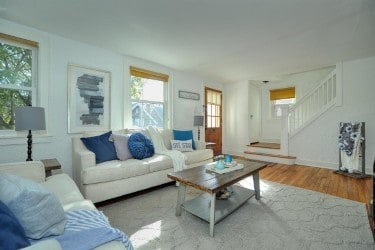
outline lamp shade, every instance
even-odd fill
[[[194,116],[194,124],[192,125],[197,126],[203,126],[204,116]]]
[[[44,108],[40,107],[24,106],[20,107],[15,108],[15,130],[17,131],[30,130],[45,130],[46,127],[45,122],[45,113]]]

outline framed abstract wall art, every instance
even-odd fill
[[[110,129],[110,95],[111,73],[107,71],[72,64],[68,64],[68,133],[80,133],[86,131],[102,131]]]

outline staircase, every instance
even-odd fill
[[[268,143],[260,143],[247,145],[247,149],[244,153],[244,157],[249,159],[291,165],[295,164],[296,157],[289,156],[289,139],[301,131],[312,122],[325,112],[335,105],[338,106],[342,104],[342,96],[341,79],[342,65],[338,64],[334,70],[329,74],[313,89],[303,97],[297,101],[297,103],[290,108],[286,108],[282,110],[281,130],[281,137],[280,144]]]
[[[316,87],[306,95],[302,98],[294,105],[289,109],[288,119],[289,137],[292,137],[313,121],[330,108],[339,102],[341,102],[341,93],[341,85],[338,85],[338,71],[336,66],[336,70],[334,70]]]

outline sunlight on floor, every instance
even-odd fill
[[[243,187],[250,189],[254,189],[254,183],[252,178],[247,178],[245,179],[240,181],[239,184]],[[264,182],[260,180],[260,191],[263,192],[267,191],[267,190],[269,187],[269,185]]]
[[[161,225],[162,221],[160,220],[151,224],[143,226],[142,228],[130,236],[130,239],[134,247],[136,248],[146,244],[155,239],[160,237],[161,231]]]

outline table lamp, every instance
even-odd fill
[[[25,106],[20,107],[15,107],[15,131],[23,131],[28,130],[27,143],[28,144],[27,157],[26,161],[32,161],[32,135],[31,130],[45,130],[46,127],[45,122],[45,113],[44,108],[39,107]]]
[[[199,115],[195,115],[194,118],[194,126],[198,126],[198,142],[200,139],[200,126],[203,126],[204,116]]]

